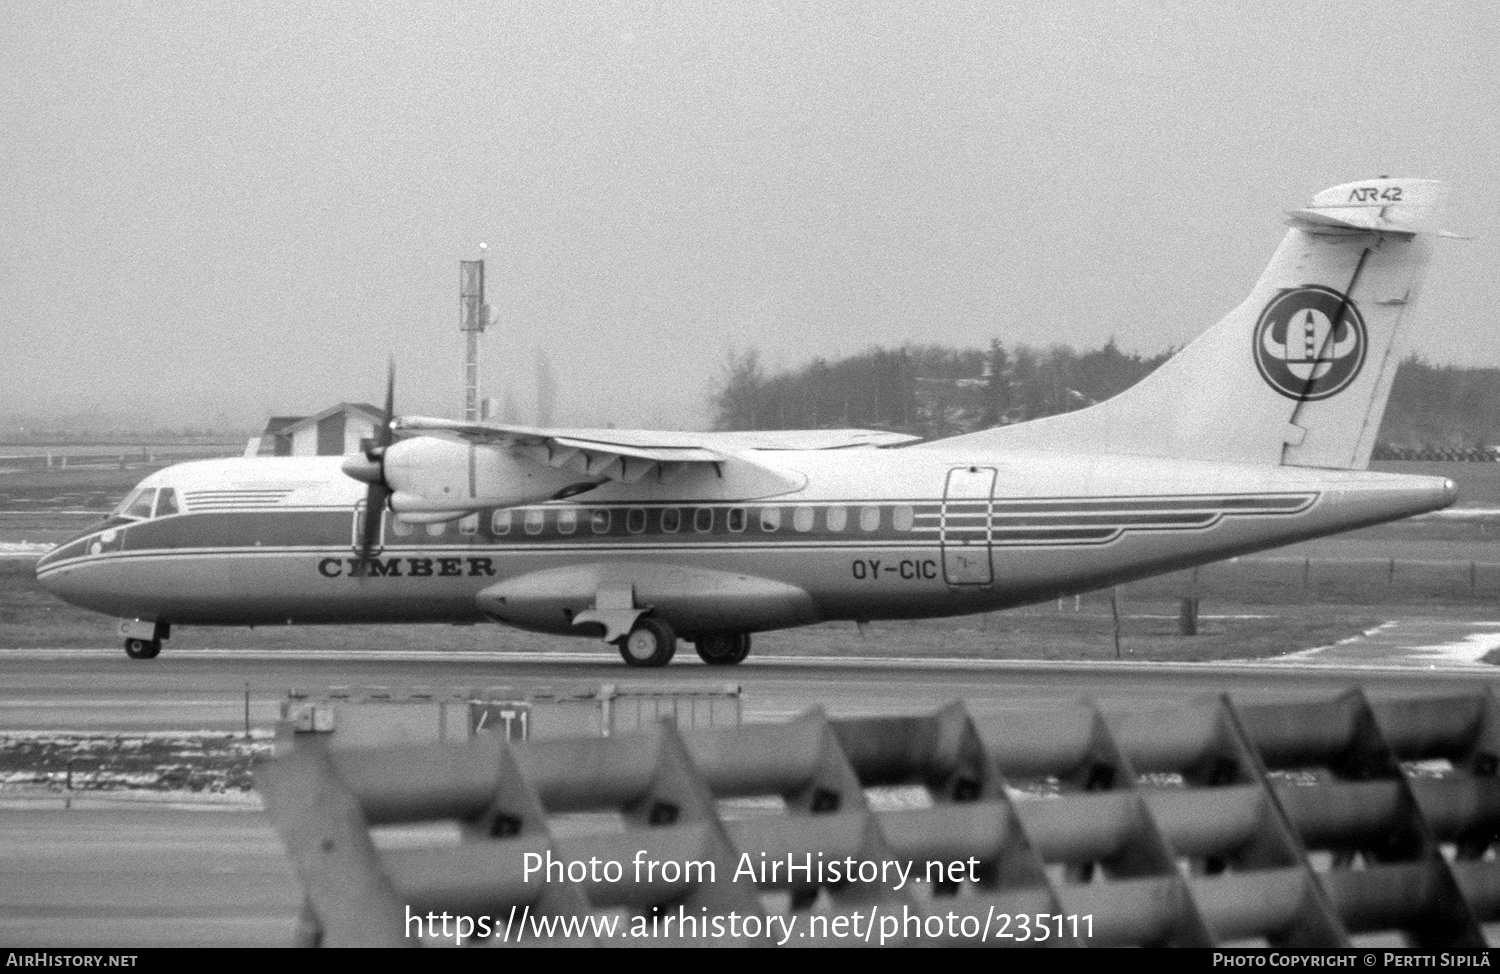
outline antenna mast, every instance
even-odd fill
[[[464,420],[473,423],[480,419],[478,363],[479,351],[478,339],[488,323],[490,311],[484,299],[485,255],[487,244],[480,243],[481,258],[477,261],[460,261],[460,288],[461,310],[460,330],[466,335]]]

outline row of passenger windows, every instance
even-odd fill
[[[886,517],[882,506],[870,505],[853,508],[834,506],[824,508],[798,507],[791,510],[789,519],[782,507],[682,508],[677,507],[612,509],[559,508],[551,511],[536,507],[519,512],[509,509],[494,510],[490,518],[491,534],[504,536],[516,529],[531,535],[542,534],[551,520],[552,531],[563,536],[577,533],[608,534],[621,516],[625,530],[631,534],[654,533],[671,534],[680,532],[713,533],[717,524],[737,534],[753,527],[768,534],[782,530],[785,525],[798,532],[811,532],[820,522],[826,531],[836,533],[847,530],[878,531]],[[914,509],[907,504],[890,508],[889,525],[896,531],[910,531],[914,520]],[[473,513],[456,522],[459,534],[477,535],[481,516]],[[397,517],[392,530],[398,536],[411,536],[417,528]],[[426,525],[427,534],[441,537],[449,526],[444,522]]]

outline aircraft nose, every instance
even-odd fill
[[[40,556],[35,564],[34,570],[38,584],[47,591],[67,601],[72,601],[69,597],[77,588],[73,569],[61,564],[86,554],[88,540],[85,536],[72,539],[57,546]]]
[[[53,596],[66,602],[72,603],[71,595],[73,587],[71,583],[70,572],[66,569],[48,571],[50,555],[38,559],[36,566],[36,579],[39,586]]]
[[[44,577],[44,573],[50,566],[59,560],[59,545],[40,555],[35,562],[34,569],[39,583],[45,587],[49,585],[48,579]]]
[[[55,548],[40,556],[35,563],[34,570],[38,584],[46,590],[59,595],[66,572],[52,572],[48,570],[59,560],[59,549]]]

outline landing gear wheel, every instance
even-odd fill
[[[661,620],[647,617],[639,620],[629,634],[616,642],[625,663],[637,667],[664,667],[672,658],[676,650],[676,637],[670,626]]]
[[[125,652],[130,659],[154,659],[161,651],[161,640],[149,640],[132,638],[125,641]]]
[[[711,666],[731,666],[742,662],[750,651],[750,634],[720,632],[706,634],[695,640],[695,648],[703,662]]]

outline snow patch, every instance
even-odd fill
[[[1450,663],[1478,663],[1487,653],[1500,648],[1500,631],[1489,633],[1472,633],[1460,641],[1451,643],[1416,647],[1412,648],[1411,652],[1415,658]]]
[[[1275,661],[1307,660],[1328,650],[1371,638],[1397,625],[1397,620],[1390,620],[1356,635],[1339,640],[1333,644],[1311,648],[1275,657]]]
[[[24,557],[39,556],[53,549],[56,545],[49,543],[37,543],[22,541],[20,542],[0,542],[0,557]]]

